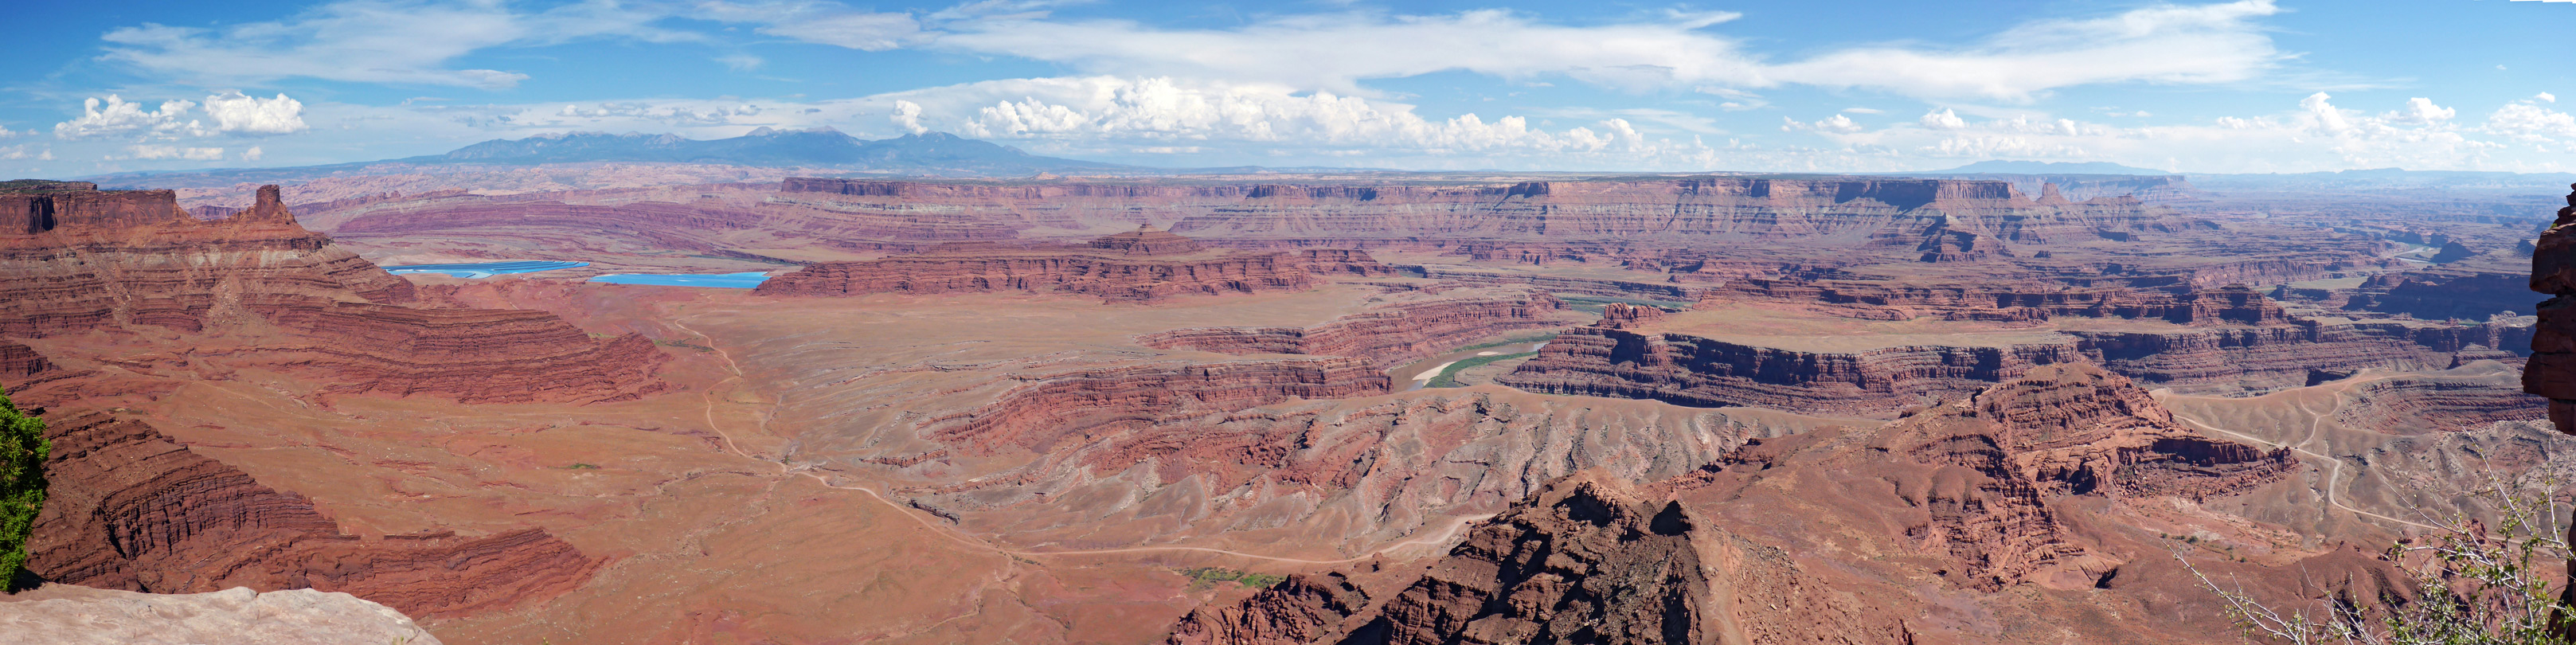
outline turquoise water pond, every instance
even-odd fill
[[[765,272],[742,272],[725,274],[608,274],[591,277],[588,281],[615,284],[634,284],[668,286],[747,289],[757,287],[769,277]]]
[[[494,275],[527,273],[589,266],[587,262],[545,261],[508,261],[504,262],[382,266],[387,272],[396,274],[415,273],[441,273],[463,278],[486,278]]]

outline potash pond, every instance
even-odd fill
[[[463,278],[486,278],[496,275],[530,273],[590,266],[585,262],[553,261],[503,261],[505,262],[434,264],[382,266],[387,272],[395,274],[418,273],[440,273]]]
[[[722,274],[607,274],[592,277],[588,281],[604,283],[713,288],[734,288],[747,289],[757,287],[769,277],[766,272],[741,272]]]

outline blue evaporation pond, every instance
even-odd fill
[[[528,273],[590,266],[585,262],[549,261],[511,261],[507,262],[385,266],[381,268],[393,274],[418,273],[440,273],[463,278],[485,278],[495,275]]]
[[[608,274],[591,277],[588,281],[600,283],[720,288],[734,288],[747,289],[759,286],[769,277],[766,272],[742,272],[725,274]]]

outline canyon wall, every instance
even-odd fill
[[[1172,231],[1221,239],[1454,238],[1682,236],[1765,239],[1847,237],[1860,240],[1881,232],[1919,235],[1938,225],[2022,244],[2097,239],[2100,231],[2133,232],[2189,226],[2153,213],[2135,198],[2107,197],[2081,202],[2040,203],[2000,181],[1863,178],[1785,179],[1750,177],[1690,177],[1672,179],[1543,181],[1477,186],[1311,184],[1198,185],[1053,183],[1022,185],[961,184],[843,179],[791,178],[781,184],[781,196],[817,195],[847,204],[873,204],[886,210],[931,203],[1003,221],[1078,230],[1111,222],[1146,223],[1147,217],[1174,217]]]
[[[53,451],[45,466],[50,494],[32,532],[28,570],[51,582],[159,593],[199,593],[240,586],[266,590],[307,588],[346,592],[421,617],[460,616],[499,610],[562,593],[583,584],[602,563],[540,529],[524,529],[475,538],[441,534],[366,539],[345,535],[304,497],[266,487],[239,470],[179,445],[144,423],[94,413],[46,420]]]
[[[837,296],[873,293],[942,293],[1012,291],[1048,291],[1097,295],[1110,302],[1146,302],[1186,294],[1212,295],[1304,290],[1322,282],[1318,275],[1385,276],[1391,271],[1362,251],[1322,249],[1272,252],[1204,251],[1193,241],[1167,232],[1142,230],[1099,238],[1087,246],[940,252],[857,262],[824,262],[771,278],[754,290],[763,295]]]
[[[1429,356],[1470,341],[1516,330],[1572,325],[1562,303],[1544,292],[1501,289],[1446,290],[1436,294],[1405,293],[1391,294],[1393,301],[1310,328],[1217,327],[1180,329],[1139,336],[1138,343],[1160,349],[1191,349],[1231,354],[1310,354],[1360,357],[1382,368]]]
[[[2042,365],[2087,361],[2150,385],[2222,392],[2260,392],[2338,379],[2364,368],[2437,369],[2452,367],[2462,356],[2486,356],[2488,347],[2511,346],[2531,328],[2504,323],[2465,324],[2333,323],[2296,319],[2280,325],[2215,327],[2170,331],[2067,330],[2034,336],[2024,343],[1899,345],[1844,352],[1801,351],[1681,334],[1591,326],[1567,331],[1499,383],[1537,392],[1652,399],[1692,406],[1755,406],[1815,413],[1885,415],[1936,398],[1965,394]],[[2277,311],[2229,305],[2219,311]]]
[[[665,387],[653,374],[668,358],[638,335],[595,339],[550,314],[540,312],[416,308],[414,286],[298,225],[273,186],[261,188],[252,207],[221,220],[199,221],[177,209],[168,191],[65,191],[0,193],[0,213],[25,232],[0,237],[0,336],[43,338],[94,331],[124,334],[145,326],[193,335],[197,351],[335,380],[330,391],[438,395],[479,402],[561,401],[584,402],[631,399]]]

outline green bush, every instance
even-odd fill
[[[27,558],[26,544],[46,494],[43,466],[50,453],[50,442],[44,437],[45,427],[41,420],[22,413],[4,393],[0,391],[0,587],[10,586],[22,569]]]

